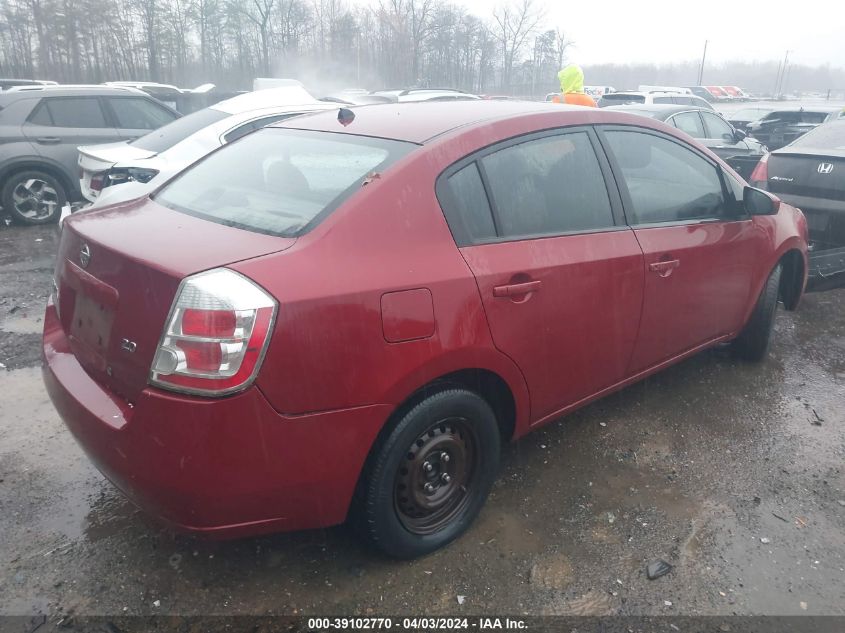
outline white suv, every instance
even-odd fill
[[[633,91],[623,91],[603,95],[597,105],[601,107],[636,104],[690,105],[714,110],[713,106],[705,100],[694,95],[678,92],[654,91],[647,92]]]

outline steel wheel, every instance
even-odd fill
[[[441,420],[419,435],[409,447],[395,477],[394,501],[397,514],[404,527],[413,534],[422,535],[432,534],[444,528],[463,510],[467,502],[477,467],[477,439],[471,426],[465,418],[455,417]]]
[[[487,401],[477,394],[459,387],[437,390],[407,409],[400,409],[399,415],[388,423],[383,436],[378,440],[361,476],[355,502],[350,509],[350,522],[368,542],[385,554],[399,558],[413,558],[427,554],[451,542],[464,532],[478,515],[491,489],[498,470],[501,433],[495,414]]]
[[[42,220],[53,217],[59,210],[60,202],[60,197],[57,191],[46,181],[36,178],[28,178],[17,185],[12,192],[12,204],[16,213],[21,217],[28,220]]]

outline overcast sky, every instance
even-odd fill
[[[535,0],[537,4],[546,6],[545,28],[561,27],[575,45],[569,52],[569,61],[583,65],[608,62],[668,62],[700,58],[705,40],[709,40],[707,59],[715,63],[728,60],[780,60],[789,49],[791,62],[814,65],[826,63],[845,67],[845,0],[813,0],[802,2],[778,0],[707,0],[700,2],[685,0]],[[457,0],[478,16],[490,16],[497,0]]]

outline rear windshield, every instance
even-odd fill
[[[645,103],[645,97],[641,95],[632,95],[620,94],[607,94],[602,96],[601,100],[610,104],[641,103]]]
[[[213,108],[206,108],[178,119],[130,142],[131,145],[140,149],[159,153],[167,150],[196,132],[231,115]]]
[[[746,109],[742,109],[732,114],[728,115],[728,118],[736,120],[745,121],[745,120],[754,121],[770,113],[772,110],[753,108],[748,108]]]
[[[416,145],[404,142],[343,134],[275,128],[264,128],[220,149],[182,174],[154,196],[157,202],[172,209],[224,224],[258,232],[289,237],[298,236],[317,215],[329,213],[359,188],[367,177],[375,172],[381,172],[414,149]]]
[[[807,148],[833,150],[837,150],[841,151],[845,150],[845,122],[832,122],[820,126],[800,137],[791,143],[790,147],[794,148],[798,147]]]

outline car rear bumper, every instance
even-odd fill
[[[93,380],[75,360],[52,304],[47,307],[43,340],[44,382],[55,407],[72,434],[100,471],[137,505],[179,529],[220,538],[231,538],[280,531],[324,527],[343,522],[366,455],[391,408],[384,404],[290,417],[275,412],[257,386],[228,398],[212,399],[182,396],[151,388],[145,389],[132,405]]]

